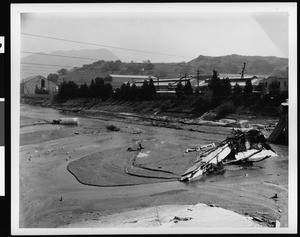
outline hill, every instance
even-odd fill
[[[141,63],[137,63],[133,62],[127,63],[119,61],[113,62],[98,61],[91,64],[87,64],[81,67],[71,71],[64,75],[59,76],[61,82],[63,77],[66,80],[71,80],[79,84],[88,83],[96,77],[105,77],[109,74],[117,74],[128,75],[132,74],[137,75],[151,75],[163,78],[167,78],[178,77],[185,74],[195,74],[196,69],[200,69],[202,75],[211,75],[213,70],[217,70],[219,73],[228,74],[237,74],[241,72],[244,62],[246,62],[246,74],[267,76],[282,75],[286,75],[288,64],[288,59],[286,58],[255,56],[245,56],[233,54],[234,55],[222,56],[218,57],[204,56],[201,55],[195,59],[188,62],[168,63],[152,63],[148,61]]]
[[[246,73],[254,75],[264,75],[268,76],[275,75],[280,72],[285,70],[288,65],[288,58],[280,58],[272,56],[267,57],[261,56],[245,56],[233,54],[231,55],[216,57],[205,56],[201,55],[195,59],[190,61],[189,64],[192,66],[200,66],[201,69],[206,72],[211,72],[212,70],[216,70],[221,73],[226,73],[235,74],[240,73],[244,62],[246,62]]]
[[[28,56],[21,58],[21,63],[47,64],[48,65],[57,65],[70,66],[66,69],[70,69],[74,67],[80,67],[85,64],[89,64],[94,61],[101,60],[110,61],[114,61],[118,60],[118,57],[106,49],[83,49],[85,50],[56,51],[49,53],[52,55],[60,55],[61,57],[55,56],[43,55],[43,52],[40,52],[40,54],[32,54]],[[22,79],[31,75],[40,75],[47,76],[50,72],[53,73],[62,68],[61,66],[53,67],[49,67],[45,66],[45,67],[22,64],[21,77]],[[72,56],[74,58],[68,58]],[[67,56],[63,58],[62,56]]]

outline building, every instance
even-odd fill
[[[58,90],[58,86],[54,83],[46,78],[40,75],[36,76],[33,76],[22,79],[20,86],[20,93],[23,94],[35,94],[36,92],[36,88],[39,90],[49,91],[50,95],[52,93],[56,93]]]
[[[265,78],[265,79],[261,81],[264,85],[267,91],[269,91],[269,87],[272,82],[278,82],[279,84],[280,91],[288,91],[288,79],[287,77],[283,77],[271,76],[272,77]]]
[[[121,87],[123,83],[128,83],[126,82],[132,83],[137,81],[141,81],[148,80],[151,78],[154,80],[156,80],[156,77],[149,75],[125,75],[109,74],[108,78],[109,78],[110,83],[114,89],[117,88]]]
[[[156,92],[159,93],[174,93],[178,83],[181,82],[181,83],[184,87],[188,80],[190,80],[191,85],[194,90],[197,86],[197,79],[188,77],[179,77],[177,78],[172,78],[164,79],[152,78],[154,86],[156,87]],[[133,83],[138,87],[140,87],[143,85],[144,81],[145,80],[138,80],[129,82],[131,86]],[[150,79],[148,78],[149,79],[144,79],[148,81]]]
[[[257,85],[265,79],[265,77],[264,76],[246,75],[245,74],[243,78],[242,79],[240,74],[219,74],[219,78],[221,79],[225,79],[228,78],[232,87],[233,88],[237,83],[241,88],[245,87],[247,81],[250,80],[251,80],[252,85],[255,86]],[[205,80],[206,85],[208,85],[211,79],[212,78],[209,78]]]

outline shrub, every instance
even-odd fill
[[[233,102],[230,101],[220,105],[217,109],[215,118],[218,119],[220,119],[231,113],[234,113],[236,109],[233,103]]]
[[[113,131],[118,131],[121,129],[119,128],[114,125],[109,125],[105,127],[108,129],[106,130]]]
[[[164,112],[168,110],[170,108],[171,104],[169,100],[165,101],[163,101],[160,107],[160,112]]]
[[[211,107],[211,101],[208,99],[202,97],[198,97],[200,98],[197,98],[197,100],[194,104],[195,112],[198,112],[199,113],[208,111]]]
[[[43,89],[45,88],[40,89],[36,87],[35,90],[35,94],[49,94],[49,90]]]

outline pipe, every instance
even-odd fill
[[[57,124],[68,125],[78,125],[78,118],[61,118],[57,120],[53,120],[53,124]]]

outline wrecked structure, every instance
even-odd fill
[[[187,152],[194,151],[200,151],[199,156],[192,166],[185,171],[182,175],[179,180],[182,181],[190,181],[190,180],[205,174],[208,174],[223,170],[224,165],[231,164],[247,163],[251,164],[254,162],[258,162],[263,160],[272,156],[278,156],[275,152],[270,146],[262,132],[253,129],[246,132],[244,132],[237,130],[232,137],[228,137],[217,146],[212,145],[210,146],[204,147],[204,149],[187,150]]]
[[[280,107],[282,115],[279,121],[273,131],[270,135],[268,139],[269,142],[274,143],[281,143],[287,145],[288,143],[288,98],[283,104],[282,102]]]

